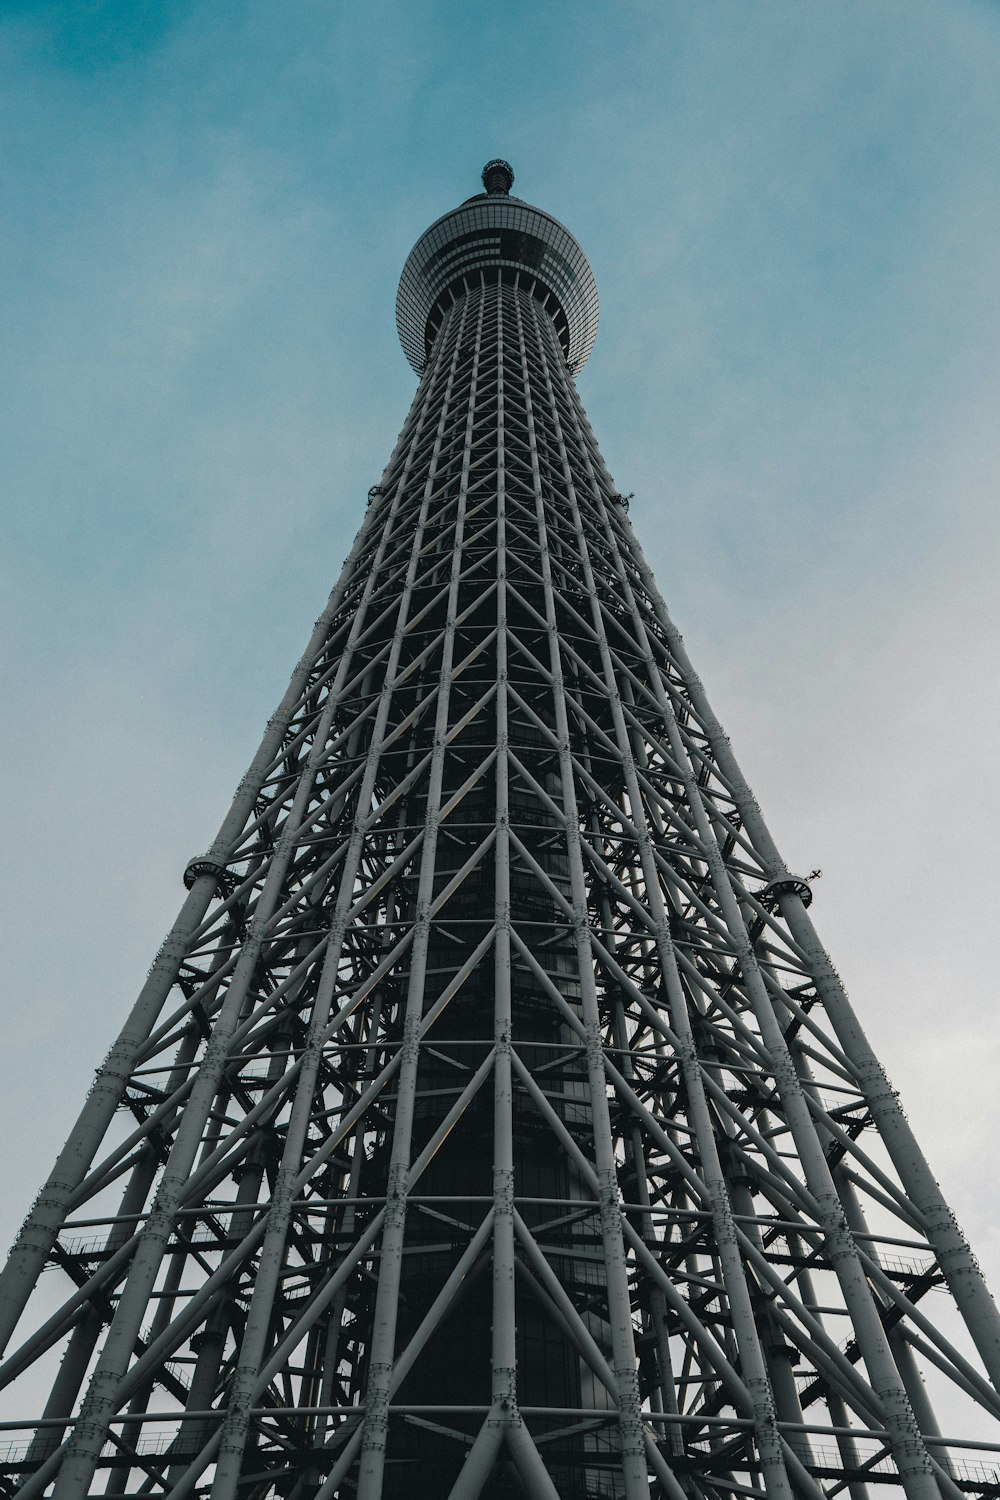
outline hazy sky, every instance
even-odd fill
[[[0,22],[0,346],[2,487],[4,1044],[0,1120],[11,1166],[0,1209],[5,1244],[46,1172],[180,902],[184,863],[209,843],[337,573],[415,390],[392,321],[396,282],[409,247],[431,220],[473,192],[488,156],[509,158],[519,194],[565,220],[590,254],[602,300],[602,331],[579,385],[595,429],[695,661],[792,866],[822,869],[814,915],[975,1249],[1000,1288],[1000,1211],[994,1190],[1000,1060],[997,1029],[998,605],[1000,434],[1000,5],[994,0],[621,0],[614,2],[271,0],[25,4],[4,0]]]

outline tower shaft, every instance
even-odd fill
[[[343,573],[215,842],[184,874],[189,894],[0,1280],[10,1411],[37,1413],[0,1463],[4,1493],[71,1500],[90,1494],[386,1500],[517,1496],[569,1500],[816,1499],[895,1486],[917,1500],[996,1492],[989,1457],[967,1464],[941,1434],[948,1423],[1000,1417],[997,1311],[809,921],[810,885],[785,868],[657,592],[579,401],[572,375],[589,353],[597,317],[582,251],[560,225],[508,196],[510,168],[491,162],[487,194],[431,226],[403,272],[399,326],[421,384]]]

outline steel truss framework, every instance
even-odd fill
[[[936,1415],[989,1435],[1000,1412],[1000,1339],[995,1305],[809,921],[809,887],[785,867],[656,589],[582,410],[544,293],[529,276],[471,271],[444,312],[415,401],[343,572],[213,846],[187,870],[188,895],[50,1179],[32,1208],[0,1284],[10,1410],[45,1414],[9,1427],[0,1483],[7,1494],[257,1497],[585,1497],[812,1500],[900,1485],[913,1500],[998,1492],[988,1440],[974,1459],[942,1435]]]

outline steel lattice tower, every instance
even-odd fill
[[[785,867],[658,594],[573,385],[596,334],[596,287],[580,246],[552,217],[510,196],[511,169],[491,162],[483,193],[437,221],[409,255],[397,302],[401,342],[422,379],[344,570],[212,847],[186,869],[186,900],[0,1279],[9,1442],[0,1465],[2,1493],[310,1500],[475,1500],[475,1496],[631,1500],[811,1500],[901,1485],[909,1500],[1000,1494],[989,1443],[1000,1408],[1000,1333],[995,1305],[809,920],[810,886]]]

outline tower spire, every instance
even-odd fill
[[[10,1446],[0,1453],[0,1492],[15,1496],[342,1500],[820,1500],[901,1490],[908,1500],[996,1499],[1000,1325],[989,1293],[811,924],[809,883],[785,866],[659,594],[573,384],[597,335],[597,291],[583,248],[552,216],[509,196],[511,169],[489,162],[483,194],[444,215],[418,239],[401,273],[396,325],[420,386],[342,573],[214,842],[186,868],[182,909],[0,1276],[0,1327]]]
[[[488,194],[493,195],[509,195],[514,179],[513,171],[508,162],[501,159],[492,159],[484,166],[482,174],[482,182]]]

